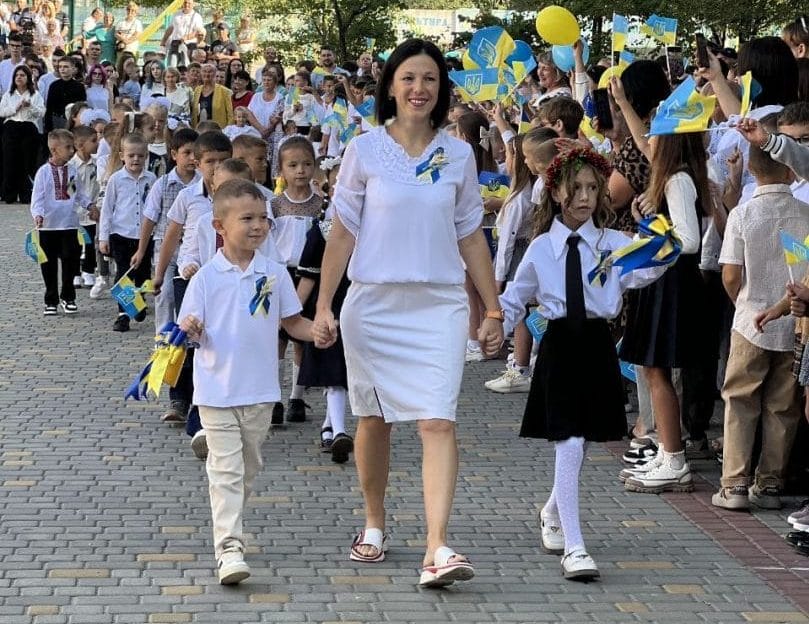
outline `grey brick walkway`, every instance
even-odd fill
[[[452,527],[452,544],[473,559],[479,576],[470,584],[435,593],[414,588],[422,552],[418,440],[411,426],[396,430],[389,503],[392,549],[386,562],[378,565],[352,564],[346,558],[352,533],[362,525],[354,465],[334,466],[316,449],[318,423],[310,422],[273,434],[265,446],[266,466],[245,523],[252,535],[248,558],[255,575],[239,589],[221,588],[215,581],[204,465],[192,457],[184,432],[159,422],[160,405],[123,403],[122,392],[148,353],[153,327],[151,319],[124,336],[111,331],[114,309],[111,300],[92,301],[81,291],[77,318],[43,319],[41,281],[36,266],[21,253],[23,234],[29,223],[24,207],[2,207],[4,227],[0,233],[0,329],[3,346],[0,368],[0,623],[271,622],[784,622],[807,621],[805,615],[660,498],[625,494],[615,478],[619,463],[605,447],[591,446],[583,475],[585,537],[603,573],[602,582],[586,585],[562,581],[557,558],[540,553],[534,514],[549,490],[553,464],[549,445],[521,440],[516,436],[524,395],[496,397],[481,389],[501,363],[470,365],[464,384],[460,421],[462,466]],[[322,414],[323,402],[315,392],[307,393],[315,414]]]

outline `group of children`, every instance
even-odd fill
[[[193,343],[163,420],[185,423],[195,454],[206,458],[220,583],[237,583],[248,577],[241,513],[261,465],[261,443],[271,425],[285,423],[277,365],[292,340],[293,362],[286,422],[305,421],[304,387],[325,387],[327,411],[319,442],[335,462],[346,462],[354,444],[345,427],[346,373],[341,343],[317,350],[310,342],[321,265],[332,216],[323,206],[337,181],[339,161],[329,139],[317,149],[308,138],[290,132],[273,155],[281,179],[274,192],[266,189],[268,142],[246,130],[224,132],[212,121],[171,132],[166,126],[167,107],[157,101],[147,113],[113,109],[111,122],[80,116],[72,132],[56,129],[48,134],[49,161],[36,173],[31,209],[48,260],[42,264],[46,315],[77,313],[74,277],[93,273],[91,245],[84,245],[85,264],[80,266],[79,225],[98,241],[99,261],[113,260],[116,282],[128,275],[137,287],[152,279],[156,328],[176,318]],[[680,406],[671,371],[696,366],[702,356],[700,254],[708,218],[716,214],[705,143],[701,134],[663,135],[642,143],[651,171],[646,192],[630,203],[634,223],[663,213],[670,221],[680,250],[676,263],[626,272],[603,261],[633,240],[617,227],[610,197],[611,164],[578,133],[584,108],[563,93],[540,103],[532,129],[520,135],[498,105],[487,111],[454,107],[449,130],[472,147],[479,173],[496,171],[510,176],[506,198],[485,200],[484,226],[500,231],[493,259],[507,335],[513,333],[514,350],[504,375],[486,384],[493,392],[528,391],[521,436],[553,440],[556,458],[553,488],[539,515],[542,549],[560,555],[564,578],[590,580],[600,574],[585,546],[579,519],[579,477],[588,441],[621,440],[627,433],[624,389],[618,357],[639,366],[652,398],[659,438],[655,452],[620,474],[628,492],[691,491],[693,482],[680,431]],[[802,141],[809,129],[809,108],[790,104],[773,120],[743,120],[737,130],[751,143],[745,161],[755,188],[729,214],[719,257],[724,285],[736,307],[723,395],[725,402],[725,448],[722,487],[712,501],[722,508],[779,507],[788,453],[799,420],[792,371],[794,323],[779,317],[806,314],[809,289],[789,276],[776,232],[781,229],[802,240],[809,234],[804,204],[790,184],[809,175]],[[469,286],[470,320],[467,361],[483,359],[475,339],[482,312],[473,286]],[[548,325],[541,340],[534,340],[525,323],[528,306],[537,306]],[[801,347],[797,363],[801,385],[809,383],[809,351]],[[620,351],[616,351],[615,325],[626,302],[628,320]],[[753,444],[759,419],[764,433],[758,467],[753,472]],[[119,305],[113,330],[129,331],[131,316]],[[332,307],[336,318],[349,285],[344,276]],[[59,289],[57,261],[62,263],[62,283]]]

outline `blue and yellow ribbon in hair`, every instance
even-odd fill
[[[647,218],[639,223],[639,233],[645,237],[613,252],[607,257],[602,256],[601,262],[588,274],[588,279],[592,285],[605,285],[608,272],[614,265],[622,268],[621,274],[640,269],[668,265],[674,262],[680,254],[682,247],[681,243],[674,233],[673,225],[666,216],[658,214]]]
[[[39,264],[47,263],[48,259],[40,243],[39,232],[37,229],[27,232],[25,239],[24,250],[26,255]]]
[[[428,159],[417,165],[415,173],[418,181],[433,184],[440,178],[440,171],[449,162],[442,147],[437,147],[430,155]]]
[[[272,289],[276,282],[275,276],[262,276],[255,282],[256,292],[249,304],[250,315],[254,316],[260,312],[265,316],[269,315],[270,305],[270,296],[272,293]]]

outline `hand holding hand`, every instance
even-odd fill
[[[335,344],[337,337],[337,323],[331,310],[319,310],[316,314],[315,318],[312,324],[312,335],[314,344],[318,348],[325,349]]]
[[[483,320],[478,333],[478,339],[485,357],[493,357],[497,355],[504,341],[503,325],[501,321],[488,318]]]

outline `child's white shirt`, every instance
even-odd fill
[[[247,269],[243,271],[227,259],[219,250],[211,261],[205,264],[190,280],[179,315],[180,320],[191,314],[203,322],[204,331],[194,355],[194,404],[213,407],[232,407],[279,401],[281,397],[278,375],[278,346],[277,331],[280,321],[301,312],[301,305],[286,267],[267,258],[257,252]],[[251,316],[249,306],[257,291],[257,282],[263,277],[273,283],[269,301],[269,311],[266,316],[260,312]]]
[[[86,210],[92,202],[85,192],[77,175],[76,167],[69,162],[65,165],[57,167],[60,176],[67,172],[67,186],[69,190],[69,196],[65,199],[57,199],[54,167],[50,162],[46,162],[36,172],[33,185],[30,209],[32,217],[43,217],[42,230],[53,230],[76,229],[79,225],[79,212]]]
[[[531,243],[518,267],[514,280],[508,283],[505,291],[500,297],[500,303],[506,315],[504,330],[508,335],[524,317],[526,304],[534,298],[540,305],[540,314],[549,320],[567,317],[566,300],[566,263],[568,246],[567,240],[573,232],[558,219],[554,219],[549,231],[539,236]],[[602,253],[613,252],[632,243],[632,239],[617,230],[596,228],[591,218],[574,232],[581,237],[578,247],[581,259],[583,288],[587,318],[614,319],[621,311],[623,293],[626,289],[643,287],[653,282],[663,274],[667,267],[657,267],[636,270],[621,274],[622,268],[616,265],[609,269],[604,285],[590,283],[587,276],[600,262]]]
[[[122,168],[111,175],[107,183],[101,211],[98,241],[109,241],[112,233],[131,239],[139,239],[141,215],[149,192],[156,181],[156,176],[151,172],[144,170],[137,176]]]

